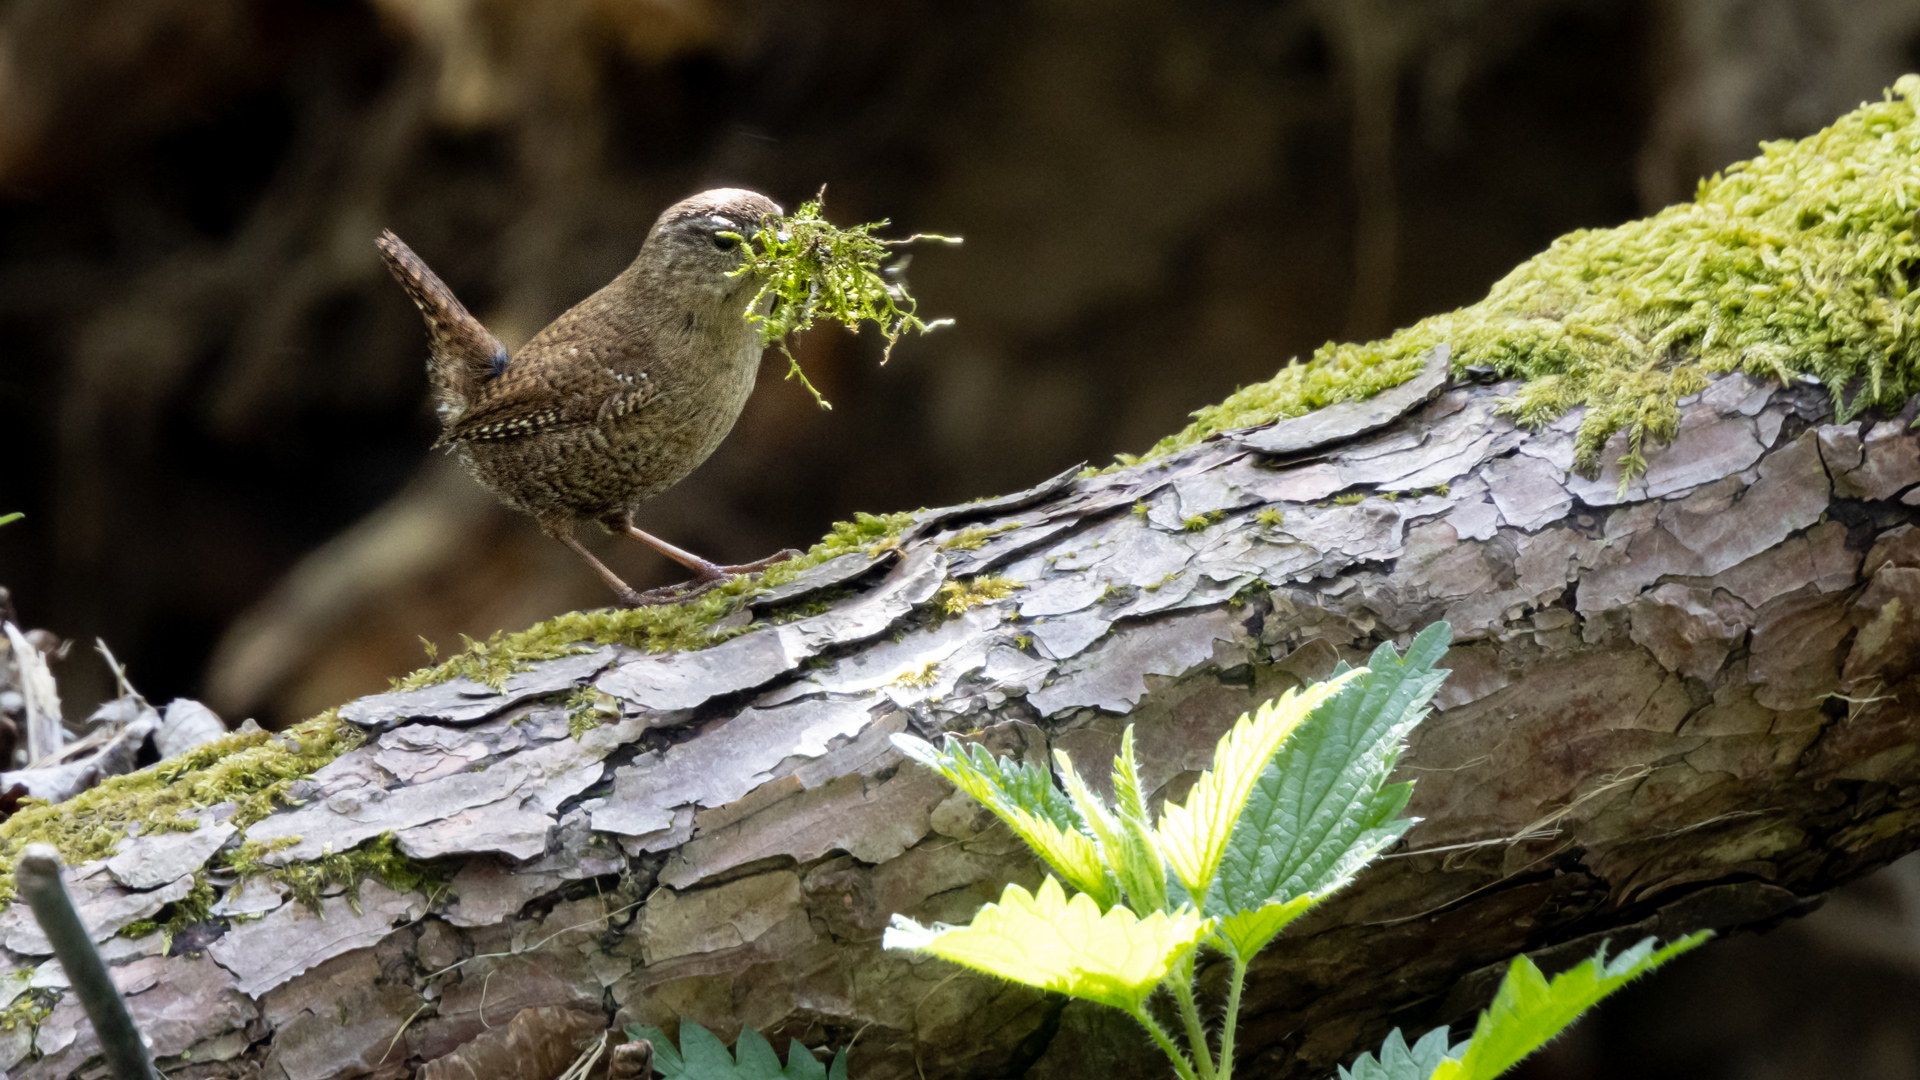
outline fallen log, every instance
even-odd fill
[[[1096,777],[1132,722],[1147,782],[1161,797],[1191,781],[1226,724],[1258,702],[1443,618],[1456,629],[1449,681],[1399,766],[1422,822],[1354,887],[1284,934],[1254,968],[1240,1039],[1252,1075],[1318,1077],[1398,1024],[1414,1031],[1470,1015],[1516,951],[1552,964],[1591,952],[1596,939],[1763,927],[1816,906],[1821,893],[1920,847],[1920,627],[1920,409],[1836,424],[1825,390],[1728,375],[1682,403],[1679,433],[1639,476],[1574,472],[1575,415],[1533,431],[1494,413],[1510,384],[1450,384],[1442,349],[1415,390],[1213,439],[1142,465],[1052,480],[1015,496],[916,514],[867,549],[822,564],[727,619],[708,649],[654,653],[609,644],[530,664],[493,685],[463,678],[353,701],[336,721],[365,741],[294,783],[267,817],[216,804],[73,870],[68,883],[169,1077],[404,1077],[529,1009],[574,1009],[598,1026],[694,1020],[730,1039],[743,1026],[817,1046],[853,1045],[855,1077],[1153,1077],[1157,1061],[1128,1019],[879,948],[889,915],[962,922],[1010,881],[1036,885],[1040,868],[984,811],[891,748],[890,734],[961,732],[1033,761],[1062,748]],[[0,1064],[21,1079],[95,1075],[101,1051],[20,904],[0,914],[15,1026],[0,1030]]]

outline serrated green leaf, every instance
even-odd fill
[[[1073,887],[1094,897],[1104,909],[1119,900],[1119,889],[1107,873],[1106,866],[1082,816],[1069,797],[1055,786],[1050,772],[1017,761],[997,759],[982,746],[966,746],[949,734],[941,749],[910,735],[894,734],[891,741],[902,753],[936,771],[989,809]]]
[[[1411,794],[1411,783],[1386,785],[1406,734],[1420,721],[1447,672],[1432,667],[1444,654],[1452,632],[1446,623],[1436,623],[1416,637],[1403,658],[1388,643],[1378,647],[1366,668],[1343,676],[1338,693],[1325,697],[1294,729],[1253,783],[1201,909],[1218,918],[1306,898],[1314,902],[1339,888],[1414,823],[1399,816]],[[1239,957],[1247,960],[1272,939],[1250,932],[1258,927],[1238,924],[1229,942]]]
[[[1216,943],[1226,952],[1244,958],[1254,955],[1291,922],[1309,909],[1318,898],[1309,894],[1285,901],[1268,904],[1255,909],[1237,911],[1218,918],[1215,930]]]
[[[1116,813],[1123,817],[1131,817],[1146,825],[1151,825],[1152,819],[1146,806],[1134,751],[1134,727],[1129,723],[1123,730],[1120,751],[1115,759],[1112,776],[1116,802]]]
[[[827,1072],[810,1050],[795,1038],[790,1043],[784,1077],[788,1080],[827,1080]],[[844,1048],[840,1053],[840,1057],[844,1057]]]
[[[670,1080],[685,1074],[685,1064],[673,1043],[662,1030],[654,1026],[629,1024],[623,1030],[629,1040],[647,1040],[653,1045],[654,1068]]]
[[[1059,992],[1134,1012],[1176,961],[1193,949],[1213,924],[1190,909],[1141,917],[1118,905],[1105,911],[1085,892],[1068,899],[1058,881],[1049,877],[1035,894],[1009,884],[998,903],[984,906],[968,927],[924,927],[898,914],[882,939],[884,948],[922,951],[1015,982]]]
[[[1701,931],[1656,950],[1655,939],[1648,937],[1608,962],[1604,943],[1594,957],[1548,981],[1528,957],[1516,956],[1490,1007],[1482,1013],[1463,1055],[1441,1062],[1430,1074],[1432,1080],[1492,1080],[1556,1035],[1584,1011],[1631,980],[1702,944],[1712,934]]]
[[[743,1029],[732,1054],[714,1034],[689,1019],[681,1019],[679,1048],[660,1028],[644,1025],[628,1025],[624,1030],[629,1039],[650,1041],[654,1049],[654,1067],[668,1080],[846,1080],[845,1047],[836,1054],[832,1075],[799,1040],[791,1041],[785,1070],[767,1040],[753,1029]]]
[[[1145,830],[1118,817],[1083,780],[1064,751],[1055,750],[1056,768],[1068,795],[1092,833],[1105,866],[1114,876],[1131,909],[1137,914],[1144,915],[1166,909],[1166,882],[1164,865]]]
[[[683,1018],[679,1026],[679,1050],[684,1063],[686,1080],[734,1080],[735,1074],[732,1057],[718,1037],[697,1023]]]
[[[1383,1042],[1377,1057],[1364,1053],[1349,1067],[1339,1068],[1339,1080],[1426,1080],[1449,1054],[1448,1030],[1442,1026],[1429,1032],[1409,1048],[1399,1028],[1394,1029]]]
[[[1272,756],[1294,730],[1323,701],[1340,692],[1359,672],[1349,672],[1341,677],[1300,690],[1291,690],[1239,719],[1217,745],[1213,766],[1196,781],[1185,804],[1166,803],[1156,832],[1160,853],[1193,897],[1207,895],[1236,822],[1240,819],[1249,795]]]
[[[743,1028],[734,1048],[735,1059],[734,1076],[740,1080],[783,1080],[785,1074],[777,1055],[764,1037],[750,1028]]]

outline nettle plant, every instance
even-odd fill
[[[883,941],[887,948],[920,951],[1002,978],[1120,1009],[1140,1023],[1183,1080],[1229,1080],[1233,1073],[1235,1028],[1249,964],[1290,923],[1345,885],[1417,820],[1401,816],[1414,785],[1388,782],[1408,733],[1423,719],[1447,672],[1434,666],[1446,653],[1452,629],[1438,622],[1415,637],[1403,657],[1383,643],[1363,669],[1340,668],[1325,682],[1287,693],[1240,718],[1218,742],[1213,761],[1182,803],[1166,802],[1156,818],[1147,805],[1129,724],[1113,765],[1111,805],[1090,787],[1063,753],[1055,751],[1056,772],[994,757],[949,735],[940,748],[910,736],[894,735],[896,746],[976,798],[1040,855],[1054,873],[1033,893],[1013,883],[966,926],[923,926],[897,914]],[[1603,995],[1705,939],[1702,933],[1657,950],[1650,938],[1609,961],[1605,951],[1550,981],[1525,957],[1517,958],[1470,1040],[1453,1046],[1444,1027],[1408,1045],[1397,1029],[1374,1056],[1365,1054],[1340,1076],[1359,1080],[1474,1080],[1496,1076],[1557,1033]],[[1201,949],[1221,954],[1231,967],[1215,1042],[1194,991]],[[1172,1025],[1184,1034],[1183,1047],[1153,1007],[1157,991],[1170,1000]]]

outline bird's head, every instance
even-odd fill
[[[750,276],[729,277],[741,264],[740,241],[729,234],[748,236],[768,217],[782,214],[782,207],[765,196],[747,189],[721,188],[699,193],[671,206],[661,214],[642,247],[638,263],[650,273],[671,283],[671,288],[695,290],[720,298],[742,297],[758,285]]]

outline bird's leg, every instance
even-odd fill
[[[633,589],[586,548],[574,534],[572,521],[542,521],[542,527],[544,531],[570,548],[590,565],[616,594],[623,605],[630,607],[644,606],[650,602],[644,595]]]
[[[610,530],[627,535],[646,544],[692,571],[695,576],[690,581],[640,594],[647,599],[643,602],[660,602],[687,598],[701,594],[717,586],[732,576],[756,572],[797,555],[796,551],[784,550],[770,557],[747,564],[731,565],[716,564],[668,543],[640,529],[632,523],[630,514],[608,518],[604,523]]]

